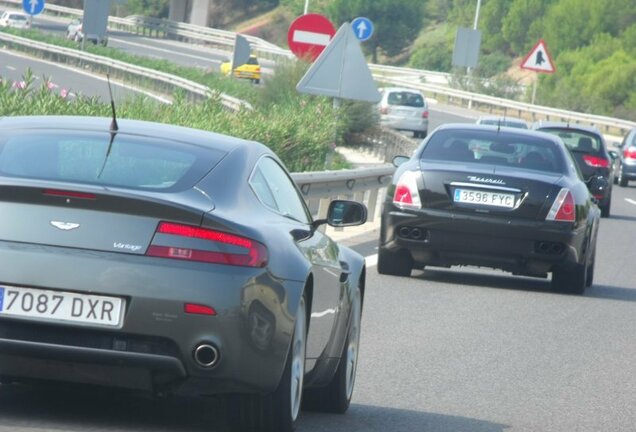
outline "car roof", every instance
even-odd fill
[[[532,129],[541,129],[546,128],[555,129],[553,128],[565,129],[578,130],[599,135],[601,137],[603,136],[601,132],[597,127],[589,125],[585,125],[576,123],[563,122],[547,121],[539,121],[532,124]]]
[[[470,131],[472,130],[477,131],[491,131],[495,133],[500,133],[528,136],[532,136],[545,139],[553,142],[560,146],[563,145],[561,139],[552,134],[535,130],[505,127],[499,128],[495,125],[485,125],[473,123],[449,123],[438,126],[431,135],[433,135],[436,131],[445,130]]]
[[[226,135],[202,130],[148,121],[117,119],[118,127],[118,133],[168,140],[229,152],[241,148],[258,146],[262,147],[263,152],[271,153],[270,149],[263,144]],[[42,130],[53,131],[66,131],[70,133],[89,132],[98,132],[109,133],[112,119],[108,117],[68,116],[18,116],[14,117],[0,117],[0,130],[4,131],[26,129],[30,131]]]
[[[379,90],[386,91],[405,91],[409,92],[422,93],[420,90],[411,88],[403,87],[383,87]]]

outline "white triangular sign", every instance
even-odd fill
[[[360,44],[349,23],[344,23],[330,42],[296,86],[298,92],[338,98],[364,101],[374,103],[380,102],[381,97],[361,49]]]
[[[545,73],[554,73],[556,69],[547,48],[545,42],[541,39],[527,55],[521,63],[520,68]]]

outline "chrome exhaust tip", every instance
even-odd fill
[[[206,343],[201,343],[195,347],[193,354],[194,362],[199,366],[205,368],[211,368],[215,366],[218,362],[220,358],[220,354],[218,348],[212,344]]]

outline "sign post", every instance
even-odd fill
[[[543,39],[540,39],[539,41],[525,57],[521,63],[520,68],[533,71],[540,73],[546,73],[551,74],[556,71],[552,58]],[[538,78],[534,80],[533,86],[532,99],[531,103],[535,104],[536,95]]]

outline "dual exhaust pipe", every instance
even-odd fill
[[[549,242],[541,241],[536,243],[536,251],[539,253],[549,255],[560,255],[565,249],[564,245],[560,243],[556,242]]]
[[[415,227],[402,226],[398,232],[399,236],[406,239],[415,240],[424,240],[426,236],[426,231],[419,228]]]
[[[217,347],[210,343],[200,343],[194,348],[193,355],[194,360],[197,365],[203,368],[209,369],[215,367],[218,363],[220,359],[220,353]]]

